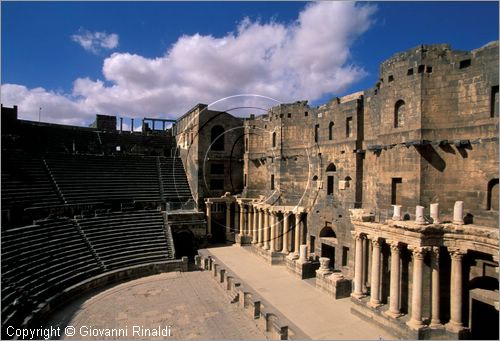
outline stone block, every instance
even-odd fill
[[[350,296],[352,289],[352,282],[350,279],[346,279],[341,273],[337,272],[332,273],[330,272],[325,272],[318,270],[316,273],[316,287],[323,291],[335,299],[345,298]]]

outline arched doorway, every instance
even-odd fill
[[[328,223],[325,223],[325,227],[321,230],[319,235],[321,244],[321,257],[326,257],[330,259],[329,267],[335,268],[335,261],[336,257],[335,257],[337,241],[336,235],[333,229],[329,225]]]

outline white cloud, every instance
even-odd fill
[[[80,28],[77,34],[72,35],[71,38],[72,40],[80,45],[87,51],[97,54],[103,50],[113,49],[117,47],[119,42],[119,38],[117,34],[113,33],[108,35],[106,32],[91,32],[82,28]]]
[[[362,5],[344,1],[308,3],[293,23],[287,25],[273,21],[264,23],[245,19],[236,27],[235,31],[220,37],[198,34],[181,36],[162,57],[149,58],[129,53],[114,53],[103,61],[103,80],[75,79],[72,94],[56,94],[46,90],[24,89],[33,99],[28,102],[21,96],[16,96],[2,87],[4,104],[18,104],[21,115],[40,107],[36,99],[49,99],[62,105],[54,109],[53,116],[66,121],[71,114],[82,113],[82,122],[92,113],[115,114],[132,117],[156,116],[160,113],[166,113],[161,117],[177,117],[197,103],[210,103],[224,97],[242,93],[252,93],[272,97],[281,101],[316,100],[326,94],[346,91],[349,86],[366,75],[364,69],[350,61],[350,50],[355,40],[371,26],[376,7],[369,4]],[[103,42],[96,45],[93,39],[83,39],[81,45],[90,49],[94,46],[104,47]],[[106,46],[113,46],[115,42],[111,41]]]

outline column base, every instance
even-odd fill
[[[362,293],[351,293],[351,297],[359,300],[365,297],[366,297],[366,295]]]
[[[367,305],[372,308],[377,308],[383,305],[381,302],[375,302],[370,301]]]
[[[462,323],[459,323],[451,321],[445,325],[446,330],[447,330],[454,333],[458,333],[463,330],[465,329],[465,328]]]
[[[424,323],[420,320],[411,319],[411,320],[406,323],[411,329],[419,329],[424,326]]]
[[[269,245],[265,245],[264,248],[266,250],[270,250],[270,249]]]
[[[429,325],[429,327],[435,329],[442,328],[443,326],[443,324],[439,321],[432,321],[432,319]]]
[[[383,313],[385,314],[385,315],[391,318],[397,319],[398,318],[404,315],[403,313],[399,312],[392,312],[389,310]]]

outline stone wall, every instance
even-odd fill
[[[450,220],[454,201],[463,200],[470,222],[486,226],[498,226],[498,207],[487,207],[490,201],[497,205],[498,186],[493,188],[493,199],[488,200],[488,188],[498,177],[498,41],[472,51],[453,51],[449,45],[423,45],[395,55],[381,64],[379,80],[373,88],[333,100],[319,107],[310,107],[305,101],[279,105],[272,108],[266,114],[245,120],[245,148],[243,173],[247,180],[243,195],[252,199],[262,195],[269,204],[300,205],[307,208],[307,243],[314,256],[335,257],[332,267],[352,277],[354,251],[348,209],[360,207],[370,209],[375,215],[377,221],[383,221],[392,215],[392,203],[402,205],[402,212],[406,219],[415,219],[415,205],[429,207],[430,203],[439,202],[444,220]]]
[[[242,120],[224,112],[209,110],[206,104],[198,104],[179,119],[175,126],[174,132],[181,157],[183,161],[190,186],[194,197],[200,209],[204,208],[203,199],[207,197],[217,197],[229,192],[233,194],[241,193],[243,186],[242,158],[243,152],[243,133]],[[218,126],[222,130],[217,130]]]

